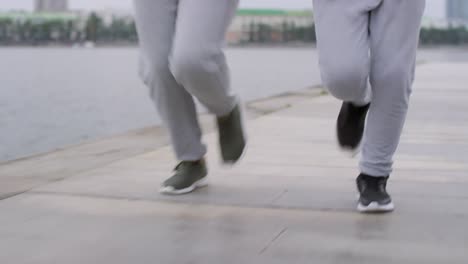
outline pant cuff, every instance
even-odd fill
[[[366,164],[362,164],[361,163],[360,168],[361,173],[365,174],[369,176],[378,177],[385,177],[389,176],[392,172],[392,168],[384,167],[386,168],[381,167],[365,165]]]

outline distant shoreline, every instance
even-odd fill
[[[26,44],[16,45],[1,45],[0,43],[0,48],[66,48],[89,49],[112,48],[137,48],[139,44],[133,43],[123,43],[117,44],[99,43],[92,46],[80,45],[55,44],[37,45]],[[316,43],[266,43],[262,44],[256,43],[250,44],[226,44],[226,47],[231,48],[296,48],[294,47],[301,48],[307,47],[316,48]],[[460,49],[468,48],[468,44],[461,44],[451,45],[445,44],[443,45],[420,45],[420,48],[462,48]]]
[[[106,48],[110,47],[112,48],[117,47],[115,48],[122,47],[124,48],[129,47],[138,47],[138,43],[98,43],[92,44],[76,43],[71,44],[42,44],[40,45],[28,44],[0,45],[0,47],[27,47],[36,48],[34,47],[41,48]],[[226,44],[227,47],[244,47],[248,48],[253,47],[289,47],[287,48],[296,47],[314,47],[317,45],[314,43],[266,43],[262,44],[258,43],[249,43],[247,44]]]

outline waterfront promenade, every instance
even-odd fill
[[[422,263],[468,263],[468,63],[429,62],[418,67],[410,111],[389,188],[396,205],[396,212],[385,215],[363,215],[355,212],[357,159],[339,151],[335,141],[334,128],[339,102],[315,88],[248,103],[248,120],[249,148],[243,161],[236,167],[222,167],[218,157],[216,139],[211,118],[203,117],[206,141],[209,147],[210,185],[192,194],[176,197],[157,194],[158,186],[176,164],[163,130],[156,128],[137,131],[120,136],[69,148],[48,154],[0,165],[0,263],[24,264],[77,263],[156,263],[161,264],[206,263],[266,263],[348,263]]]

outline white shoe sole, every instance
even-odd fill
[[[379,213],[390,212],[394,210],[394,206],[393,202],[390,203],[385,205],[381,205],[377,202],[373,202],[366,206],[360,203],[358,203],[357,210],[362,213]]]
[[[165,186],[161,187],[160,192],[161,194],[176,195],[181,195],[193,192],[195,189],[204,187],[208,185],[206,177],[203,178],[195,182],[190,186],[186,188],[178,190],[171,186]]]

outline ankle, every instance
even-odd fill
[[[364,173],[360,173],[359,177],[366,178],[376,179],[377,177],[377,179],[380,178],[389,178],[388,174],[387,176],[380,176],[372,175]]]

